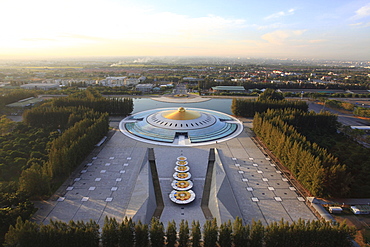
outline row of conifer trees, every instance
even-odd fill
[[[116,219],[106,217],[101,232],[99,225],[91,220],[85,223],[81,221],[65,223],[60,221],[52,221],[47,225],[40,225],[34,222],[18,220],[15,226],[11,226],[6,236],[4,247],[42,247],[46,246],[63,247],[92,247],[96,246],[111,247],[156,247],[171,246],[185,247],[190,246],[219,247],[256,247],[260,246],[269,247],[286,246],[295,247],[322,246],[344,247],[351,246],[351,240],[354,234],[354,229],[343,224],[335,224],[323,221],[308,221],[300,220],[290,223],[286,221],[274,222],[264,226],[260,221],[253,221],[251,225],[244,225],[239,217],[233,222],[229,221],[218,225],[215,219],[204,223],[202,230],[198,221],[192,221],[190,228],[187,221],[181,220],[178,231],[175,221],[169,221],[165,230],[164,224],[154,217],[149,225],[126,218],[119,224]]]
[[[298,101],[276,100],[268,100],[270,99],[265,100],[257,99],[259,100],[247,99],[233,99],[231,109],[233,114],[237,116],[246,117],[253,117],[256,112],[263,112],[269,109],[280,109],[291,108],[300,109],[304,111],[308,111],[308,105],[303,101]]]
[[[304,187],[310,191],[312,195],[320,197],[335,197],[346,196],[350,189],[350,185],[352,178],[347,171],[347,167],[339,162],[338,159],[316,144],[307,140],[307,138],[298,132],[296,126],[301,126],[295,122],[303,123],[309,128],[314,128],[316,127],[326,129],[326,131],[335,131],[335,116],[325,113],[321,113],[317,114],[312,112],[308,113],[297,109],[280,109],[278,110],[268,110],[262,113],[256,113],[253,122],[253,130],[263,141],[274,154],[290,171]]]
[[[103,97],[95,90],[89,88],[84,91],[73,94],[67,97],[60,97],[44,103],[41,106],[30,109],[23,114],[24,122],[34,127],[53,128],[62,128],[71,127],[76,121],[75,117],[80,120],[82,118],[96,118],[96,116],[92,116],[93,112],[98,113],[107,113],[110,115],[115,115],[128,116],[133,110],[133,103],[132,99],[126,98],[112,98],[108,99]]]
[[[91,88],[87,88],[85,91],[74,94],[68,97],[60,97],[52,101],[53,106],[59,107],[78,106],[82,106],[91,108],[99,112],[106,112],[111,115],[118,115],[125,116],[129,114],[133,111],[133,103],[132,99],[126,98],[119,98],[121,97],[113,98],[106,98],[102,96],[99,92]]]
[[[29,110],[24,113],[24,122],[30,126],[47,129],[50,131],[58,131],[59,135],[54,139],[48,143],[47,148],[48,155],[46,161],[40,162],[23,171],[20,177],[20,190],[33,197],[47,195],[61,184],[76,168],[93,149],[95,144],[99,142],[107,133],[109,125],[109,113],[127,115],[133,110],[132,99],[106,99],[93,89],[87,89],[83,91],[66,97],[57,98],[44,103],[39,106]]]
[[[6,132],[1,136],[0,163],[0,247],[3,242],[5,234],[10,225],[15,223],[18,216],[27,219],[34,209],[29,199],[45,198],[58,188],[83,160],[103,137],[107,135],[108,127],[108,113],[119,114],[124,116],[130,113],[133,107],[132,99],[105,99],[95,90],[89,88],[72,95],[58,99],[48,100],[24,112],[22,123],[14,124],[14,131]],[[28,96],[20,92],[11,96],[15,98]],[[105,104],[103,108],[96,107],[101,103]]]

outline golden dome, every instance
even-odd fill
[[[201,115],[199,112],[190,110],[187,110],[183,107],[181,107],[176,110],[172,110],[163,112],[162,115],[165,118],[175,120],[191,120],[199,118]]]

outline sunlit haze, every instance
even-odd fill
[[[144,0],[127,1],[123,0],[66,0],[60,1],[32,0],[0,0],[2,36],[0,40],[0,58],[104,56],[222,56],[286,58],[348,59],[357,60],[368,60],[370,56],[370,2],[366,0],[299,0],[295,1],[283,0],[279,1],[271,0],[262,1],[240,0],[205,0],[199,1],[158,0],[154,1]]]

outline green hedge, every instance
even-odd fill
[[[193,246],[248,247],[273,247],[277,246],[308,247],[312,246],[341,247],[352,246],[352,238],[356,231],[344,224],[335,224],[323,221],[308,221],[300,220],[290,223],[283,220],[279,222],[273,222],[265,226],[260,222],[253,221],[251,225],[243,225],[239,217],[233,222],[225,222],[218,227],[216,220],[206,221],[203,227],[203,243],[198,242],[200,230],[199,223],[193,221],[191,231],[181,231],[181,223],[180,230],[174,242],[169,238],[170,242],[166,246],[178,246],[182,247]],[[11,226],[6,236],[5,247],[47,247],[51,246],[58,247],[70,246],[87,247],[101,246],[106,247],[114,246],[119,247],[154,247],[166,245],[165,236],[167,237],[162,223],[158,219],[153,219],[150,225],[140,223],[140,221],[136,223],[126,218],[120,224],[113,218],[106,218],[101,234],[99,234],[99,226],[93,221],[86,223],[78,221],[66,223],[53,221],[48,225],[41,225],[28,221],[23,221],[19,218],[15,226]]]

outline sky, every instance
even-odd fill
[[[189,0],[185,1],[173,0],[11,0],[0,0],[0,26],[1,30],[0,43],[0,58],[57,57],[135,56],[212,56],[266,58],[319,59],[346,60],[370,60],[370,0],[246,0]]]

